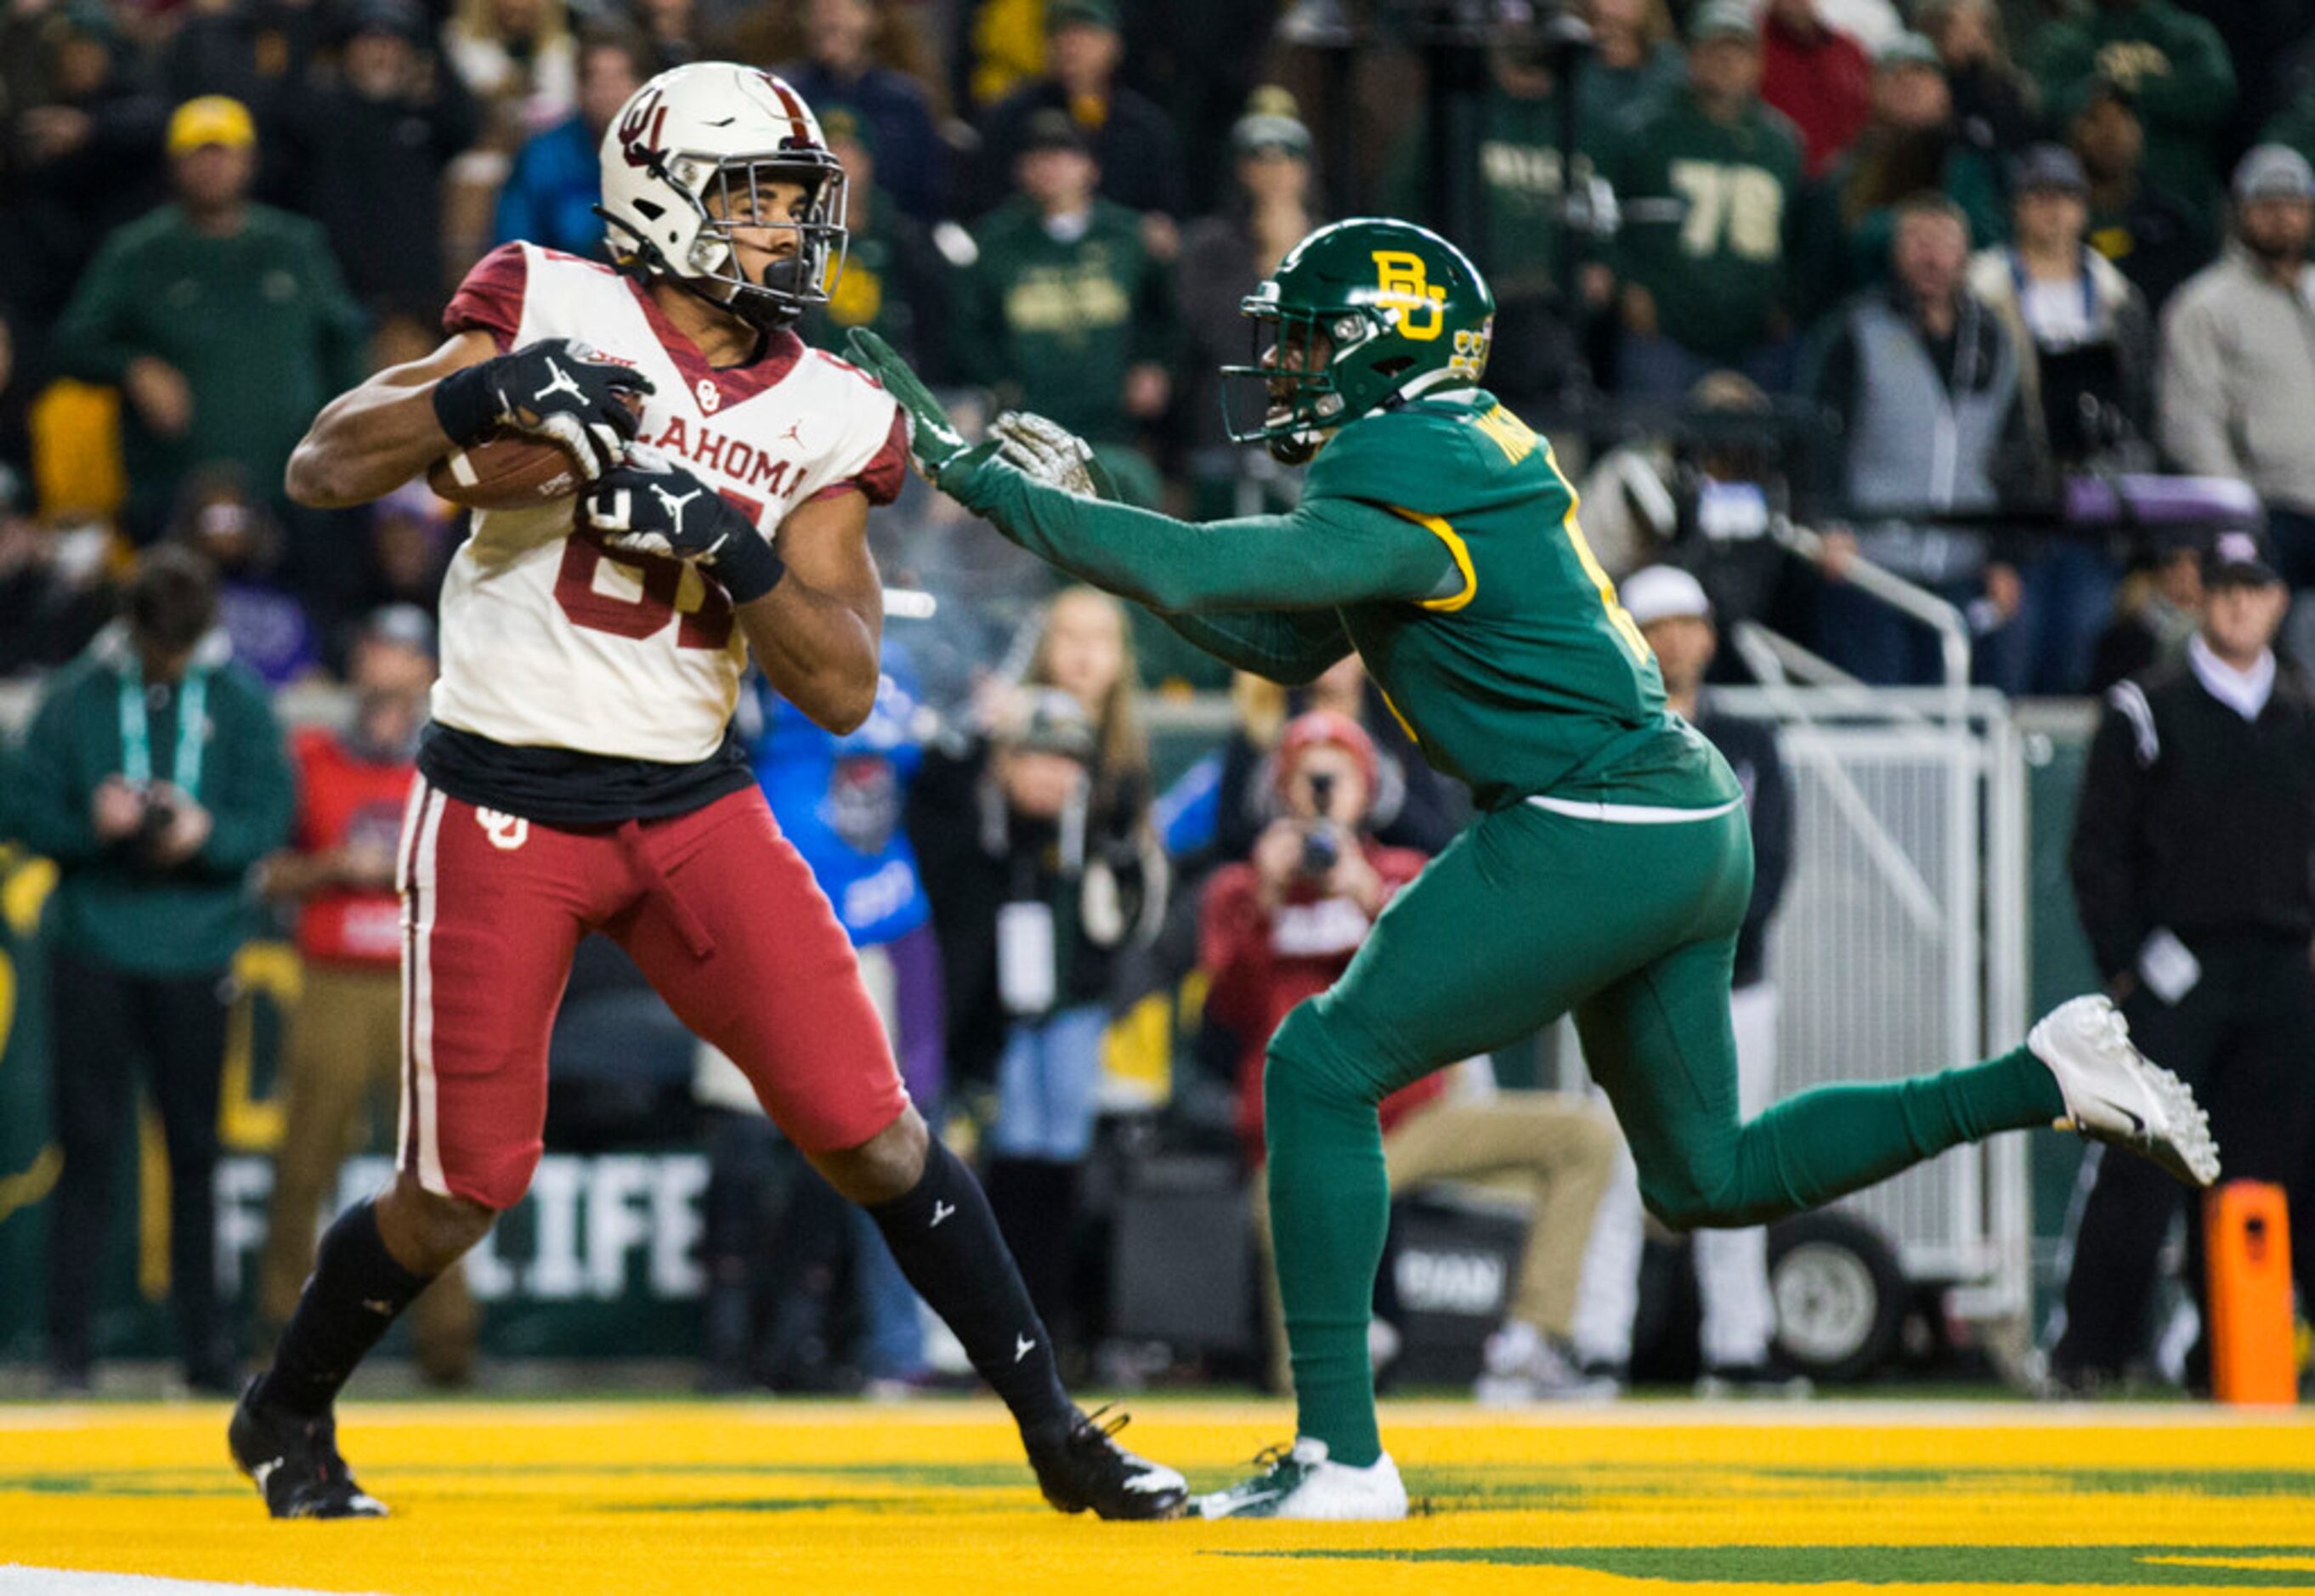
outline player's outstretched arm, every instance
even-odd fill
[[[342,508],[378,498],[420,474],[453,448],[436,414],[431,390],[442,377],[494,358],[499,350],[488,332],[470,330],[454,335],[428,357],[379,371],[324,408],[290,457],[286,475],[286,491],[294,501],[317,510]]]
[[[1381,508],[1345,499],[1307,500],[1292,514],[1193,525],[1128,506],[1103,502],[1048,486],[998,459],[995,443],[967,449],[937,401],[882,339],[858,329],[848,339],[852,357],[882,380],[909,419],[912,454],[927,477],[1022,546],[1082,579],[1166,614],[1205,609],[1329,609],[1368,600],[1426,598],[1457,590],[1461,579],[1445,545],[1422,528]]]

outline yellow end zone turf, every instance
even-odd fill
[[[1752,1408],[1652,1404],[1504,1418],[1453,1405],[1389,1405],[1385,1435],[1426,1511],[1402,1525],[1108,1525],[1052,1514],[1037,1498],[1000,1410],[991,1404],[519,1404],[349,1405],[341,1436],[360,1480],[395,1510],[386,1522],[274,1524],[224,1457],[224,1406],[0,1407],[0,1564],[412,1596],[454,1592],[1262,1592],[1743,1590],[1876,1591],[2315,1590],[2315,1423],[2197,1409],[1831,1404]],[[1260,1446],[1288,1438],[1291,1414],[1278,1405],[1150,1402],[1126,1435],[1137,1450],[1183,1467],[1197,1489],[1225,1484]]]

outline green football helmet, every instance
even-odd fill
[[[1225,426],[1233,442],[1264,441],[1275,457],[1291,466],[1308,460],[1329,429],[1432,390],[1477,385],[1486,365],[1495,306],[1490,288],[1467,256],[1439,235],[1409,222],[1355,217],[1320,227],[1287,253],[1273,277],[1240,303],[1253,327],[1253,363],[1221,368]],[[1246,415],[1255,394],[1261,404],[1258,421]]]

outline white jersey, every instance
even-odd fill
[[[472,534],[453,556],[440,601],[441,672],[431,700],[435,721],[500,742],[674,764],[705,761],[720,748],[748,654],[728,597],[683,562],[610,554],[572,532],[574,499],[520,510],[475,512]],[[638,437],[686,466],[746,513],[768,541],[794,507],[820,495],[858,489],[874,503],[889,502],[900,490],[907,464],[906,437],[894,401],[859,369],[785,332],[772,335],[763,356],[747,367],[714,369],[634,280],[594,262],[514,243],[496,249],[471,271],[444,315],[448,330],[487,330],[504,350],[556,335],[582,341],[651,379]]]

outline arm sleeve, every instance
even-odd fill
[[[1220,615],[1168,614],[1161,616],[1171,628],[1192,643],[1233,667],[1289,687],[1308,683],[1350,652],[1352,645],[1336,610],[1250,610]]]
[[[2165,320],[2162,364],[2158,386],[2160,444],[2165,452],[2189,472],[2241,479],[2246,474],[2230,439],[2231,407],[2227,398],[2223,359],[2214,335],[2212,315],[2200,300],[2181,297]]]
[[[943,487],[1016,544],[1079,578],[1167,615],[1192,608],[1281,610],[1335,609],[1356,602],[1424,598],[1459,587],[1461,578],[1445,545],[1417,524],[1376,506],[1347,499],[1307,497],[1293,513],[1192,525],[1140,509],[1073,495],[1040,483],[996,460],[986,444],[944,474]]]
[[[2086,761],[2068,860],[2077,909],[2101,977],[2108,980],[2133,968],[2148,930],[2133,889],[2146,779],[2137,749],[2152,736],[2151,713],[2139,687],[2126,680],[2110,692],[2109,702]],[[2133,700],[2146,720],[2142,730],[2123,705]]]
[[[62,866],[93,863],[105,852],[94,831],[88,809],[95,781],[78,768],[73,744],[70,704],[60,693],[42,703],[10,768],[12,793],[8,807],[14,832],[30,849]]]

